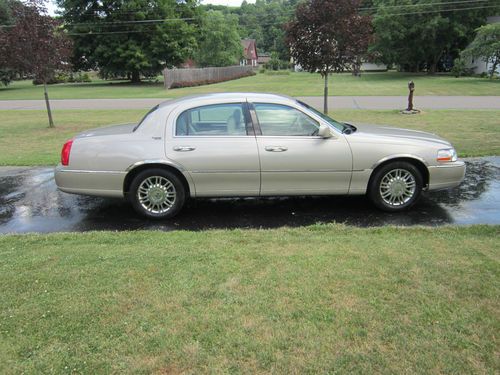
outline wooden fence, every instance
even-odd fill
[[[231,66],[227,67],[192,68],[186,69],[166,69],[163,71],[164,79],[164,84],[166,89],[180,87],[187,87],[226,81],[252,75],[254,74],[251,66]]]

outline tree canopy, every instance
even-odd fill
[[[451,61],[458,56],[460,51],[471,41],[476,28],[485,23],[487,15],[495,14],[498,9],[481,3],[474,6],[460,2],[456,4],[439,0],[372,0],[376,10],[373,16],[373,22],[375,33],[375,41],[370,48],[371,54],[384,63],[398,65],[402,70],[411,71],[427,70],[432,73],[440,68],[439,63],[446,60]]]
[[[238,25],[238,20],[236,16],[231,14],[224,15],[221,11],[209,10],[203,15],[200,30],[200,37],[198,51],[196,58],[197,63],[203,67],[210,66],[226,66],[238,64],[239,60],[242,55],[242,47],[237,29]]]
[[[371,40],[371,25],[369,16],[363,16],[358,13],[359,0],[309,0],[298,5],[295,14],[295,18],[286,26],[287,40],[290,47],[292,58],[305,70],[312,72],[319,72],[325,79],[325,96],[324,109],[327,113],[327,97],[328,93],[327,80],[328,75],[333,72],[341,72],[358,63],[359,59],[366,51]]]
[[[491,63],[490,74],[490,78],[492,78],[496,71],[497,66],[500,64],[500,23],[496,23],[483,26],[477,29],[477,33],[475,38],[473,41],[463,53],[464,56],[476,58],[483,57],[487,63]]]
[[[178,1],[172,0],[132,0],[128,1],[100,0],[59,0],[58,4],[62,9],[62,16],[75,44],[73,62],[77,69],[99,68],[103,76],[128,76],[135,82],[140,81],[141,75],[155,75],[164,68],[179,64],[192,55],[196,45],[196,27],[194,21],[197,15],[197,2],[193,0]]]

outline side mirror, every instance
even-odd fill
[[[321,124],[318,131],[317,135],[323,138],[328,138],[332,137],[331,129],[326,125],[325,124]]]

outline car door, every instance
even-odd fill
[[[352,156],[350,148],[344,136],[338,132],[330,138],[323,138],[316,135],[320,125],[320,120],[312,117],[297,108],[288,105],[272,103],[260,103],[256,102],[251,104],[252,118],[256,124],[256,138],[260,157],[261,175],[261,195],[336,194],[344,194],[348,193],[352,170]]]
[[[177,109],[169,118],[171,133],[167,136],[166,153],[167,157],[175,161],[184,167],[191,176],[195,186],[197,196],[237,196],[242,195],[251,196],[259,194],[260,186],[260,173],[258,153],[256,141],[246,102],[241,100],[222,103],[205,104],[194,107],[185,107]]]

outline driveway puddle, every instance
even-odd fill
[[[176,219],[164,221],[150,221],[137,216],[130,206],[122,200],[109,199],[71,195],[56,191],[52,168],[17,169],[3,170],[0,174],[0,233],[50,232],[69,231],[154,229],[167,231],[176,229],[199,230],[214,228],[272,228],[284,226],[294,227],[314,224],[335,222],[362,227],[392,225],[410,226],[419,225],[436,226],[450,224],[460,225],[477,224],[500,224],[500,157],[466,159],[467,167],[466,179],[459,188],[425,194],[419,203],[410,211],[398,214],[385,213],[374,209],[365,197],[312,197],[224,199],[192,200]]]

